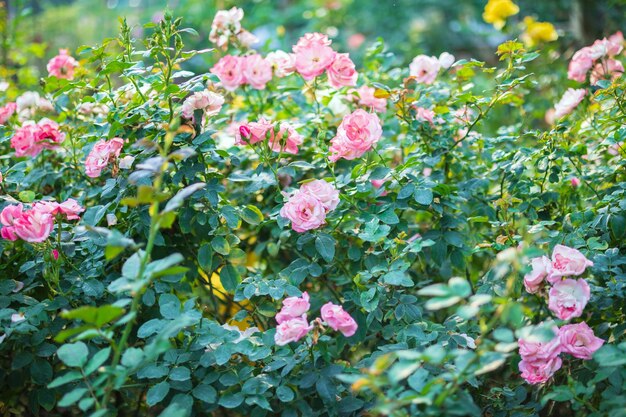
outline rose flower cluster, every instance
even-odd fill
[[[53,230],[55,217],[62,214],[66,220],[79,220],[79,214],[83,212],[84,208],[78,204],[76,200],[70,198],[62,203],[58,203],[54,201],[40,201],[33,204],[31,208],[25,210],[22,204],[10,205],[5,207],[0,214],[0,223],[4,226],[0,230],[0,235],[5,239],[13,241],[17,240],[18,238],[31,243],[37,243],[45,241]]]
[[[531,259],[532,271],[524,276],[524,286],[530,294],[542,293],[545,281],[552,285],[548,292],[548,307],[560,320],[568,320],[581,316],[584,309],[590,298],[590,287],[584,279],[568,278],[582,275],[588,266],[593,266],[593,262],[589,260],[578,250],[562,245],[555,245],[551,259],[545,256]],[[522,360],[518,365],[523,378],[531,384],[545,383],[561,367],[562,363],[560,353],[567,353],[577,358],[589,360],[595,351],[601,347],[604,341],[594,335],[593,330],[584,322],[574,324],[569,324],[560,328],[554,326],[555,337],[550,342],[535,342],[519,339],[519,350]]]

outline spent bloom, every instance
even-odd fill
[[[116,160],[119,156],[124,143],[124,140],[120,138],[113,138],[109,141],[102,139],[95,144],[87,157],[85,163],[85,167],[86,175],[92,178],[96,178],[100,176],[102,171],[107,167],[109,163]]]
[[[432,84],[435,80],[441,67],[441,63],[436,57],[423,55],[419,55],[414,58],[409,67],[409,72],[410,76],[414,77],[417,82],[425,84]]]
[[[578,105],[582,101],[586,94],[586,89],[577,89],[569,88],[564,94],[560,101],[555,105],[555,112],[554,117],[558,119],[572,112]]]
[[[331,141],[330,154],[329,159],[334,162],[342,158],[350,160],[360,157],[374,146],[382,136],[382,128],[378,116],[359,109],[344,117],[342,122],[338,128],[336,136]]]
[[[47,67],[48,72],[50,76],[54,76],[58,78],[66,79],[70,80],[74,78],[74,71],[77,66],[78,68],[78,62],[69,54],[67,49],[60,49],[58,55],[54,57],[48,62]]]
[[[549,302],[548,307],[560,320],[568,320],[576,317],[580,317],[584,309],[590,298],[590,288],[584,279],[564,279],[566,280],[555,282],[549,292]]]
[[[328,326],[337,331],[339,331],[346,337],[352,336],[356,333],[358,326],[355,320],[351,317],[349,313],[345,312],[342,306],[336,305],[330,302],[321,307],[321,316],[323,320]]]
[[[226,48],[231,37],[236,36],[242,30],[241,25],[241,20],[243,19],[244,13],[241,8],[233,7],[229,10],[221,10],[217,12],[212,23],[209,36],[209,40],[214,43],[220,48]]]
[[[581,323],[566,325],[559,330],[559,335],[562,352],[568,353],[577,358],[588,360],[592,358],[593,353],[597,350],[604,344],[604,340],[595,336],[593,330],[584,322]]]

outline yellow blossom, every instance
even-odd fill
[[[534,46],[540,43],[554,41],[558,39],[558,35],[553,25],[548,22],[537,22],[533,17],[524,17],[525,32],[521,36],[521,40],[529,47]]]
[[[519,12],[519,8],[512,0],[489,0],[484,10],[483,15],[484,21],[493,25],[497,29],[501,29],[505,24],[508,17],[515,15]]]

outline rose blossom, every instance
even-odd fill
[[[439,62],[442,68],[447,69],[448,69],[453,65],[455,61],[455,57],[451,54],[447,52],[442,52],[444,53],[441,53],[438,59]]]
[[[310,308],[309,296],[307,292],[303,292],[302,297],[289,297],[283,300],[282,304],[282,308],[280,312],[276,315],[276,321],[280,324],[291,319],[301,317],[306,317],[306,314]]]
[[[285,52],[281,50],[277,50],[269,53],[266,57],[266,61],[270,63],[276,77],[281,78],[289,75],[295,72],[295,54]]]
[[[321,307],[321,317],[327,325],[337,331],[340,331],[345,337],[349,337],[355,334],[358,328],[356,321],[346,312],[344,311],[342,306],[336,305],[330,302]]]
[[[324,73],[327,68],[331,66],[335,58],[336,52],[330,46],[331,42],[326,36],[319,33],[308,33],[299,39],[296,45],[292,48],[295,55],[295,67],[305,80],[310,80]]]
[[[595,65],[591,73],[590,78],[590,83],[596,86],[598,81],[608,78],[614,80],[622,76],[624,72],[624,68],[621,62],[614,59],[608,59],[603,63],[599,63]]]
[[[581,183],[580,179],[576,177],[572,177],[570,181],[572,186],[572,187],[576,188],[581,185],[579,184]]]
[[[289,198],[280,211],[281,217],[289,219],[293,230],[300,233],[310,230],[316,229],[325,224],[326,211],[322,202],[317,197],[297,189]]]
[[[594,352],[600,348],[604,344],[604,340],[595,336],[593,330],[584,322],[581,323],[566,325],[559,330],[559,335],[562,348],[562,352],[571,354],[573,356],[580,359],[590,360]]]
[[[52,103],[48,100],[40,96],[37,92],[28,91],[17,97],[15,102],[17,107],[18,119],[21,121],[29,120],[34,116],[37,110],[49,112],[54,110]]]
[[[254,88],[260,90],[265,89],[266,84],[272,79],[272,64],[257,54],[245,56],[243,64],[243,70],[246,81]]]
[[[56,149],[59,143],[63,142],[65,138],[65,134],[60,132],[58,124],[51,120],[45,118],[36,123],[29,121],[24,123],[21,127],[17,129],[10,142],[13,149],[15,149],[15,155],[19,157],[24,156],[36,156],[44,149]]]
[[[342,122],[338,128],[336,136],[331,140],[330,155],[329,159],[334,162],[341,158],[351,160],[359,157],[372,148],[378,141],[382,135],[382,129],[379,118],[374,114],[359,109],[354,112],[344,117]]]
[[[221,48],[225,48],[227,46],[229,38],[233,35],[239,33],[241,30],[241,26],[240,21],[243,19],[244,13],[241,8],[233,7],[229,10],[219,10],[216,14],[212,23],[209,36],[209,40]]]
[[[524,284],[526,291],[532,294],[537,292],[541,286],[544,279],[549,273],[551,269],[551,262],[549,258],[544,256],[531,259],[532,271],[524,276]]]
[[[225,89],[232,91],[239,87],[241,85],[245,84],[246,80],[244,74],[244,58],[230,55],[226,55],[219,60],[210,70],[210,72],[216,75]]]
[[[562,360],[558,357],[556,357],[548,361],[532,362],[521,360],[518,366],[522,376],[529,384],[538,384],[543,383],[549,380],[555,372],[561,368]]]
[[[326,181],[322,180],[313,180],[302,185],[300,189],[301,192],[308,194],[318,199],[322,204],[326,212],[334,210],[340,202],[339,197],[339,192],[333,185]]]
[[[416,119],[421,121],[430,123],[432,126],[434,123],[433,119],[435,116],[435,112],[432,110],[421,107],[415,107],[416,111]]]
[[[182,113],[185,118],[189,119],[193,119],[195,109],[196,110],[203,110],[205,117],[217,115],[220,111],[224,102],[224,98],[219,94],[206,90],[198,92],[195,92],[184,101],[182,107]]]
[[[584,279],[564,279],[566,280],[556,282],[549,292],[549,302],[548,307],[560,320],[567,320],[581,316],[583,310],[590,298],[590,288]]]
[[[620,30],[607,38],[608,42],[607,52],[609,56],[615,56],[621,53],[623,49],[624,37]]]
[[[58,209],[60,213],[64,214],[68,220],[76,220],[80,219],[79,214],[86,210],[75,200],[70,198],[58,205]]]
[[[548,361],[557,357],[561,351],[560,339],[558,335],[559,330],[556,326],[553,328],[554,332],[554,336],[550,341],[544,342],[533,342],[522,339],[518,339],[519,353],[523,360],[530,362]]]
[[[299,152],[298,146],[303,143],[303,137],[296,131],[294,127],[287,123],[281,123],[278,132],[274,137],[270,138],[269,145],[272,150],[276,152],[284,152],[295,155]]]
[[[74,71],[77,66],[78,68],[78,62],[69,54],[67,49],[59,49],[59,55],[54,57],[48,62],[47,67],[48,72],[50,76],[54,76],[58,78],[66,79],[70,80],[74,78]]]
[[[338,89],[344,86],[355,86],[358,78],[358,74],[352,61],[347,53],[343,53],[341,54],[337,54],[331,66],[327,70],[328,79],[331,86]]]
[[[106,168],[110,161],[117,159],[119,156],[124,143],[123,139],[119,138],[114,138],[108,141],[103,139],[95,144],[86,159],[85,166],[86,175],[92,178],[96,178],[100,176],[102,171]]]
[[[242,123],[235,135],[235,144],[241,145],[246,144],[254,144],[266,139],[267,133],[270,132],[270,142],[273,142],[274,133],[273,135],[274,124],[264,118],[260,118],[257,122]]]
[[[559,244],[554,247],[552,254],[552,264],[548,274],[548,281],[552,283],[558,281],[561,277],[568,276],[578,276],[585,272],[586,266],[593,266],[593,262],[589,260],[578,250]]]
[[[586,89],[577,89],[569,88],[564,94],[560,101],[555,105],[555,112],[554,117],[558,119],[572,112],[578,105],[582,101],[586,94]]]
[[[9,102],[4,106],[0,107],[0,124],[4,125],[15,112],[16,112],[17,106],[15,102]]]
[[[288,343],[298,341],[308,333],[313,327],[307,322],[306,315],[304,315],[300,318],[293,318],[279,324],[276,329],[275,338],[276,345],[281,346],[288,344]]]
[[[590,47],[585,47],[576,52],[573,56],[569,64],[568,71],[568,79],[580,82],[585,82],[587,72],[592,68],[594,60],[595,60],[592,56],[592,51]]]
[[[15,229],[14,227],[15,221],[23,215],[23,206],[20,202],[20,204],[6,206],[0,213],[0,222],[3,226],[0,231],[0,235],[7,240],[14,241],[18,238],[15,233]]]
[[[413,59],[410,65],[410,76],[415,77],[417,82],[427,84],[432,84],[435,80],[440,69],[441,65],[439,61],[436,57],[431,57],[424,55],[419,55]]]
[[[14,233],[20,238],[28,242],[42,242],[48,238],[54,227],[54,220],[53,215],[44,211],[40,211],[35,205],[33,208],[22,213],[22,215],[14,221]]]
[[[352,98],[356,100],[360,106],[366,107],[370,110],[374,109],[373,110],[377,112],[386,112],[387,102],[385,98],[379,98],[375,97],[375,93],[376,89],[372,87],[362,86],[356,90],[352,90]]]

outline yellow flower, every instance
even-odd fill
[[[553,25],[548,22],[537,22],[533,17],[524,17],[525,32],[521,35],[521,39],[529,48],[543,42],[550,42],[558,39],[558,35]]]
[[[497,29],[501,29],[505,24],[508,17],[515,15],[519,12],[519,7],[510,0],[489,0],[484,10],[483,15],[484,21],[493,25]]]

